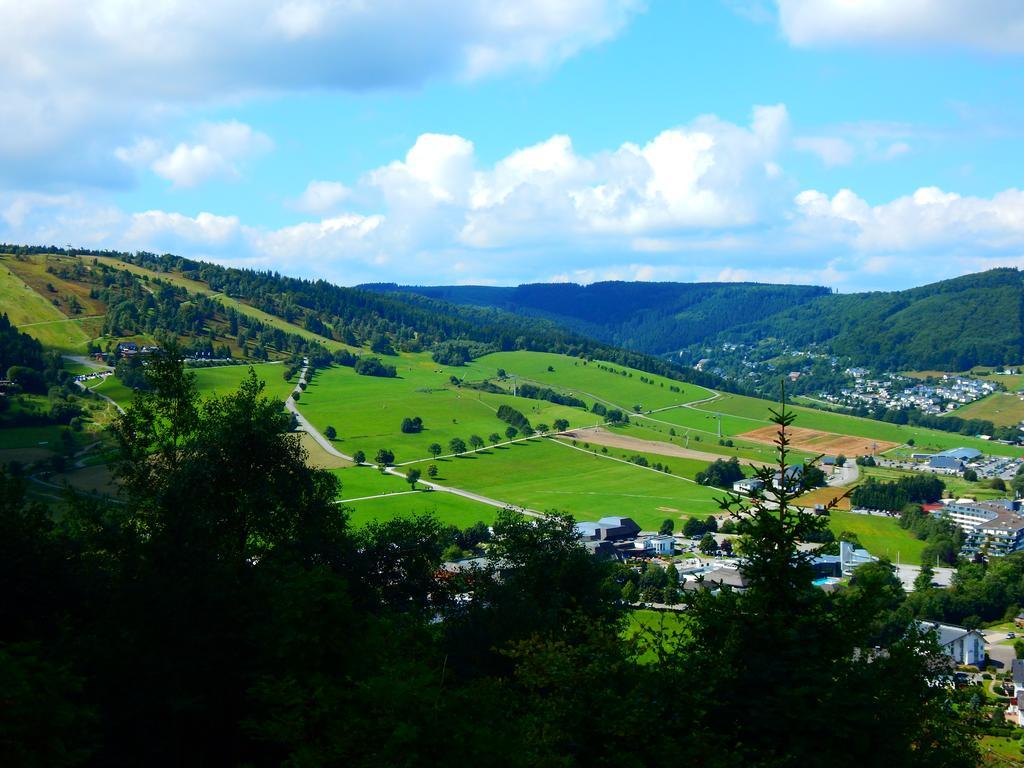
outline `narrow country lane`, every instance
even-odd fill
[[[298,384],[306,383],[306,376],[308,369],[308,359],[304,359],[298,383],[285,402],[285,408],[295,416],[301,429],[306,432],[330,455],[350,461],[354,461],[352,457],[337,450],[332,443],[313,426],[309,421],[298,409],[292,394],[302,391]],[[500,509],[508,508],[528,516],[539,517],[544,516],[537,511],[487,497],[479,494],[421,479],[418,483],[435,491],[446,492]],[[385,471],[389,474],[405,479],[405,473],[396,467],[388,467]]]

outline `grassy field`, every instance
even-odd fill
[[[998,426],[1017,426],[1024,420],[1024,401],[1018,394],[1001,392],[996,392],[988,396],[957,409],[950,414],[965,419],[983,419],[991,421]]]
[[[943,450],[960,446],[977,448],[987,454],[1014,456],[1024,455],[1024,448],[1004,445],[971,437],[917,427],[905,426],[797,406],[790,406],[798,414],[794,426],[898,443],[904,443],[913,437],[916,451]],[[776,406],[768,401],[737,395],[726,394],[717,400],[695,407],[710,413],[721,413],[735,418],[727,420],[723,417],[723,432],[731,435],[740,433],[733,430],[748,431],[768,423],[768,409]],[[691,409],[678,409],[657,415],[662,418]]]
[[[496,352],[480,358],[460,369],[465,379],[470,380],[495,377],[499,368],[504,369],[509,377],[542,384],[561,391],[571,392],[590,403],[596,399],[631,412],[635,404],[645,409],[668,407],[712,396],[711,390],[626,368],[620,365],[598,361],[588,361],[547,352]],[[670,391],[673,386],[681,388],[679,393]],[[641,376],[653,383],[643,383]]]
[[[9,268],[10,259],[4,256],[0,261],[0,308],[19,329],[35,338],[45,345],[57,349],[68,351],[82,351],[89,339],[82,327],[82,319],[70,319],[48,300],[29,285],[17,274]]]
[[[352,524],[357,526],[373,520],[385,521],[389,519],[429,513],[434,515],[443,522],[466,527],[482,520],[489,525],[493,522],[497,508],[443,491],[429,491],[418,485],[419,490],[410,494],[410,486],[401,478],[370,467],[351,467],[333,472],[342,482],[341,503],[349,512]]]
[[[1024,763],[1024,752],[1022,752],[1022,741],[1015,739],[986,735],[981,738],[982,765],[1001,766],[1018,766]]]
[[[534,426],[543,423],[551,425],[555,419],[566,418],[572,426],[593,425],[598,418],[581,409],[555,405],[548,402],[480,392],[451,385],[450,376],[464,373],[463,369],[437,365],[425,354],[389,358],[387,362],[398,367],[398,378],[360,376],[351,368],[339,366],[317,371],[299,402],[300,411],[322,432],[329,426],[336,428],[338,449],[350,455],[360,449],[370,458],[381,448],[393,450],[399,463],[429,457],[428,446],[435,442],[443,446],[445,454],[450,440],[456,436],[466,441],[475,434],[486,441],[491,433],[504,434],[507,424],[495,416],[500,405],[507,404],[523,413]],[[401,433],[402,419],[420,417],[425,427],[418,434]]]
[[[855,534],[863,546],[873,555],[888,558],[893,562],[920,564],[920,555],[926,544],[899,526],[896,518],[863,515],[837,510],[833,510],[830,516],[830,527],[838,538],[843,531]]]
[[[294,383],[283,380],[284,367],[280,364],[264,363],[252,365],[234,365],[194,369],[198,391],[204,396],[223,395],[235,391],[242,380],[247,374],[251,366],[258,377],[266,383],[265,394],[270,397],[285,399],[294,387]],[[110,376],[91,389],[97,392],[106,395],[123,407],[127,407],[134,397],[134,392],[114,376]]]
[[[722,495],[722,491],[695,484],[676,475],[668,475],[571,448],[548,439],[535,439],[463,457],[438,461],[440,483],[476,492],[491,498],[540,511],[557,510],[569,512],[579,520],[593,520],[610,515],[632,516],[646,530],[657,530],[663,520],[670,518],[678,522],[690,515],[705,516],[719,510],[715,498]]]
[[[443,523],[454,525],[460,528],[465,528],[481,521],[491,526],[497,513],[497,508],[446,492],[426,491],[411,494],[393,495],[380,498],[344,503],[351,525],[357,527],[372,521],[384,521],[397,518],[406,518],[416,515],[431,514]]]

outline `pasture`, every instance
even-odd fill
[[[196,376],[197,388],[201,396],[221,396],[236,391],[241,381],[248,373],[250,366],[256,373],[257,377],[266,383],[264,392],[266,396],[279,399],[283,401],[294,388],[294,383],[283,380],[284,365],[271,363],[250,365],[230,365],[204,368],[190,369]],[[135,392],[124,384],[115,376],[108,376],[103,382],[90,388],[99,393],[106,395],[125,408],[134,400]]]
[[[575,448],[550,439],[537,438],[465,456],[437,461],[439,483],[472,491],[488,497],[538,511],[556,510],[570,513],[578,520],[593,520],[610,515],[632,516],[645,530],[657,530],[663,520],[670,518],[678,522],[692,515],[704,516],[719,511],[715,498],[723,495],[723,491],[699,485],[676,474],[670,475]]]
[[[964,419],[979,419],[988,420],[997,426],[1018,426],[1024,419],[1024,399],[1017,393],[996,392],[988,396],[959,408],[949,414]]]
[[[921,564],[921,553],[925,546],[925,542],[916,538],[913,534],[899,526],[898,519],[886,516],[857,514],[839,510],[833,510],[830,515],[829,526],[837,538],[844,532],[855,534],[863,547],[875,556],[888,558],[894,563]]]
[[[322,434],[331,425],[337,431],[336,446],[349,456],[360,449],[371,459],[382,447],[394,451],[398,463],[428,458],[430,444],[438,443],[447,455],[449,440],[457,437],[467,442],[472,434],[488,442],[491,433],[499,433],[503,442],[507,424],[496,417],[499,406],[506,404],[523,413],[533,426],[564,418],[573,426],[590,426],[599,419],[584,410],[541,401],[483,392],[450,384],[450,376],[464,373],[463,369],[437,365],[426,355],[404,355],[388,358],[384,361],[399,368],[397,378],[361,376],[351,368],[339,366],[318,370],[298,403],[300,410]],[[404,433],[400,430],[404,418],[422,418],[423,430],[416,433]]]
[[[504,369],[508,376],[575,395],[591,404],[595,400],[631,413],[635,405],[640,405],[644,410],[674,406],[713,396],[714,392],[705,388],[642,372],[619,365],[595,360],[590,362],[577,358],[552,353],[516,351],[494,353],[480,358],[460,369],[467,380],[494,378],[499,368]],[[680,392],[672,392],[670,387],[678,387]],[[651,383],[641,382],[642,376]]]

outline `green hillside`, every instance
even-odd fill
[[[765,338],[776,338],[801,349],[817,343],[837,355],[846,356],[856,364],[887,370],[967,370],[976,365],[1015,364],[1024,358],[1024,311],[1024,286],[1018,269],[1000,268],[902,291],[826,295],[733,329],[715,338],[752,343]]]

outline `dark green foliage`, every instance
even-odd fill
[[[414,433],[420,433],[423,429],[423,423],[420,417],[416,416],[411,418],[407,417],[402,420],[400,428],[401,432],[409,434]]]
[[[330,440],[334,440],[337,436],[337,430],[332,426],[328,426],[324,431],[325,437]]]
[[[516,429],[520,433],[527,435],[532,434],[534,430],[526,417],[519,411],[503,403],[498,409],[496,414],[498,418]]]
[[[936,476],[914,475],[900,478],[891,482],[881,482],[872,477],[854,489],[850,497],[852,506],[898,512],[911,503],[927,503],[934,502],[941,498],[945,487],[944,483]]]
[[[743,479],[744,475],[737,458],[733,457],[727,460],[719,459],[708,465],[707,469],[696,474],[695,479],[699,483],[727,489],[731,489],[733,483]]]
[[[368,376],[385,377],[393,377],[397,376],[397,370],[395,366],[384,364],[379,359],[370,357],[362,357],[357,360],[354,367],[357,374]]]
[[[951,588],[930,590],[926,593],[912,593],[908,598],[908,604],[915,614],[924,618],[963,624],[972,620],[988,622],[1002,619],[1009,614],[1012,618],[1018,611],[1017,606],[1024,605],[1024,553],[1015,553],[1007,556],[991,558],[988,563],[975,563],[961,562]]]
[[[966,370],[977,364],[997,365],[1018,363],[1024,356],[1021,273],[1017,269],[999,268],[904,291],[822,295],[802,304],[792,306],[758,321],[728,330],[728,340],[736,343],[774,337],[800,349],[819,343],[834,354],[848,357],[856,364],[887,370]]]
[[[42,346],[39,342],[26,334],[20,332],[10,322],[6,313],[2,313],[0,317],[0,372],[10,379],[10,371],[12,367],[36,371],[39,379],[39,389],[31,389],[27,391],[42,391],[43,385],[43,380],[42,372],[45,368]]]
[[[554,403],[573,407],[586,408],[586,403],[582,400],[573,396],[557,392],[549,388],[524,383],[517,386],[517,395],[528,398],[548,401]]]
[[[618,346],[654,354],[673,351],[735,326],[777,313],[780,306],[798,305],[828,293],[828,289],[819,287],[746,284],[739,283],[665,283],[616,281],[595,283],[584,286],[570,283],[527,284],[512,288],[469,286],[414,287],[389,285],[363,286],[375,290],[409,292],[466,305],[492,307],[530,317],[538,316],[548,318],[593,338]]]

